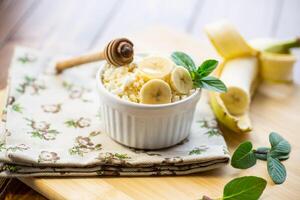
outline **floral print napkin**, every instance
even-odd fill
[[[156,151],[146,151],[129,148],[116,143],[103,132],[101,117],[98,111],[99,103],[97,95],[95,75],[100,63],[96,62],[68,70],[60,75],[54,75],[54,57],[31,49],[18,47],[15,51],[11,66],[9,82],[10,88],[0,127],[0,176],[100,176],[104,175],[127,176],[172,175],[181,175],[199,172],[221,167],[228,163],[230,157],[227,150],[226,144],[207,101],[207,95],[203,94],[197,106],[190,136],[179,144],[173,147]]]

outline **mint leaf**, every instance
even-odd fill
[[[238,147],[235,151],[232,157],[231,164],[234,168],[245,169],[249,168],[255,165],[256,163],[256,158],[252,149],[252,143],[248,141],[246,141],[238,146]]]
[[[289,155],[278,155],[275,157],[281,161],[283,161],[289,159]],[[272,154],[271,156],[273,157]]]
[[[205,77],[209,75],[209,74],[213,72],[213,71],[218,65],[218,61],[214,60],[207,60],[205,61],[198,67],[197,72],[199,73],[200,77]]]
[[[263,192],[266,186],[267,182],[262,178],[254,176],[244,176],[246,177],[242,177],[234,179],[225,185],[223,193],[223,200],[236,200],[240,199],[251,200],[255,200],[259,199],[259,198]]]
[[[199,82],[201,83],[201,87],[206,89],[218,92],[226,92],[227,90],[227,88],[224,83],[220,80],[212,76],[210,76],[202,78]]]
[[[255,153],[255,156],[257,159],[266,161],[267,159],[267,155],[265,154],[259,154]]]
[[[175,62],[177,65],[185,67],[190,73],[194,71],[196,71],[196,67],[194,62],[191,57],[183,52],[173,52],[171,55],[171,57],[174,63]]]
[[[288,141],[287,141],[277,133],[273,132],[269,134],[269,140],[271,144],[271,146],[270,155],[274,158],[279,158],[281,156],[285,156],[289,155],[289,154],[291,150],[291,146]]]
[[[202,88],[210,90],[217,92],[226,92],[227,90],[226,86],[225,85],[222,81],[217,78],[211,76],[207,76],[217,67],[219,61],[213,60],[207,60],[202,63],[198,68],[197,71],[195,65],[195,64],[191,57],[186,54],[183,52],[174,52],[171,54],[171,58],[176,65],[182,66],[186,68],[189,72],[193,81],[193,84],[195,88]]]
[[[270,150],[270,148],[268,147],[261,147],[257,148],[254,152],[256,158],[262,160],[267,160],[267,155]]]
[[[268,156],[267,161],[267,166],[268,172],[270,176],[275,184],[282,184],[286,179],[286,170],[283,164],[276,158],[274,158],[270,156]]]

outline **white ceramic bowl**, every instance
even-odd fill
[[[189,135],[195,109],[197,103],[200,97],[201,90],[197,90],[187,98],[177,102],[166,104],[156,105],[140,104],[131,102],[121,99],[108,91],[102,83],[101,78],[105,64],[103,64],[98,71],[96,76],[97,84],[100,100],[100,110],[102,118],[104,122],[104,127],[105,131],[111,138],[120,143],[127,146],[140,149],[158,149],[172,146],[182,141]]]

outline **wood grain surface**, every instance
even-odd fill
[[[300,97],[300,88],[296,86],[289,86],[283,85],[274,87],[274,86],[263,85],[255,96],[251,108],[251,116],[254,126],[254,130],[248,134],[236,134],[224,129],[224,136],[231,152],[234,150],[239,143],[245,140],[251,140],[256,147],[266,145],[268,145],[268,135],[270,131],[276,131],[283,135],[287,140],[291,142],[293,148],[290,160],[284,162],[288,172],[288,180],[282,185],[274,185],[268,176],[265,162],[260,162],[253,168],[246,170],[241,170],[235,169],[230,166],[208,172],[188,176],[172,177],[133,177],[75,178],[23,178],[19,179],[49,199],[161,199],[195,199],[199,198],[204,194],[216,197],[220,196],[224,185],[231,179],[239,176],[248,175],[262,176],[268,180],[268,187],[264,194],[263,199],[296,199],[300,194],[297,188],[300,186],[299,155],[300,144],[296,139],[299,139],[298,130],[300,107],[299,103]],[[202,59],[208,57],[218,58],[210,45],[192,38],[187,35],[175,32],[171,30],[157,28],[134,36],[135,42],[139,50],[143,51],[153,44],[157,44],[150,50],[167,52],[174,49],[186,51]]]
[[[87,4],[81,1],[65,0],[0,0],[0,89],[6,86],[7,71],[13,50],[16,45],[23,45],[39,49],[46,52],[53,51],[59,53],[78,54],[91,50],[102,49],[103,45],[113,37],[122,36],[132,36],[139,50],[169,51],[181,49],[201,59],[216,55],[202,31],[205,24],[222,18],[226,18],[233,22],[247,39],[258,37],[275,37],[286,38],[300,35],[300,0],[254,0],[250,1],[228,0],[204,0],[200,1],[192,0],[179,0],[167,1],[153,0],[149,1],[129,0],[120,1],[114,0],[109,1],[89,0]],[[288,172],[288,180],[282,185],[273,185],[268,176],[265,162],[259,162],[255,167],[243,171],[235,169],[229,166],[221,169],[190,176],[175,177],[99,178],[49,178],[21,179],[46,197],[42,197],[16,180],[9,187],[6,199],[61,199],[198,199],[204,194],[214,197],[220,197],[225,183],[235,177],[245,175],[257,175],[268,179],[268,188],[264,193],[262,199],[299,199],[300,174],[299,137],[298,125],[300,121],[300,91],[299,86],[287,86],[279,88],[267,89],[264,85],[255,96],[251,108],[251,116],[254,126],[253,132],[245,135],[237,135],[224,130],[224,135],[231,151],[242,141],[250,139],[257,146],[268,144],[268,135],[270,131],[276,131],[280,133],[290,141],[293,149],[290,160],[284,162]],[[299,67],[295,74],[296,79],[300,81],[300,72]],[[169,27],[167,28],[148,28],[152,26]],[[184,31],[191,35],[183,34]]]

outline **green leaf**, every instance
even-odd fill
[[[178,65],[185,67],[189,72],[193,81],[194,87],[202,88],[218,92],[224,92],[228,91],[224,83],[220,80],[214,77],[210,76],[208,76],[217,66],[218,65],[218,61],[214,60],[207,60],[202,63],[198,68],[197,70],[194,62],[191,57],[186,54],[183,52],[173,52],[171,55],[172,60]]]
[[[209,90],[215,91],[218,92],[226,92],[227,90],[227,89],[224,83],[220,80],[212,76],[210,76],[202,78],[200,82],[202,86],[201,87],[206,89]]]
[[[246,177],[242,177],[231,180],[224,188],[223,195],[223,200],[255,200],[259,199],[265,188],[267,183],[263,178],[252,176],[244,176]]]
[[[277,155],[279,156],[275,157],[281,161],[283,161],[289,159],[289,155]]]
[[[259,154],[255,153],[255,156],[257,159],[266,161],[267,159],[267,154]],[[283,161],[289,159],[289,155],[284,155],[286,156],[282,155],[284,156],[277,156],[276,158],[280,160],[281,161]]]
[[[207,60],[205,61],[198,67],[197,72],[199,73],[200,77],[205,77],[209,75],[209,74],[213,72],[213,71],[218,65],[218,61],[216,60]]]
[[[267,155],[265,154],[259,154],[255,153],[255,156],[257,159],[266,161],[267,159]]]
[[[269,140],[271,144],[272,149],[271,147],[270,155],[275,158],[277,158],[281,156],[284,156],[289,155],[289,154],[291,150],[291,146],[288,141],[287,141],[277,133],[273,132],[269,134]]]
[[[270,148],[268,147],[260,147],[256,149],[254,153],[256,158],[262,160],[267,160],[267,155],[270,150]]]
[[[269,152],[270,148],[268,147],[258,147],[256,150],[256,152],[261,153],[263,153],[267,154]]]
[[[185,67],[190,73],[194,71],[196,71],[195,63],[194,62],[191,57],[183,52],[173,52],[171,55],[171,57],[173,61],[174,62],[178,65]]]
[[[232,157],[231,164],[234,168],[245,169],[249,168],[255,165],[256,163],[256,158],[252,149],[252,143],[248,141],[247,141],[243,143],[239,145],[239,146],[235,151]]]
[[[286,179],[286,170],[284,166],[277,158],[273,158],[272,156],[268,156],[267,161],[267,166],[268,172],[270,176],[275,184],[282,184]]]

